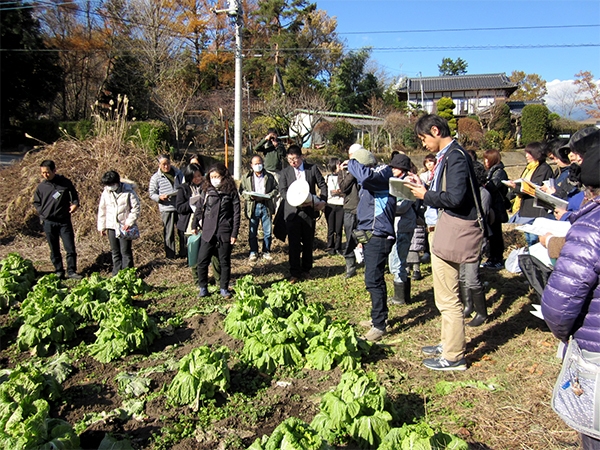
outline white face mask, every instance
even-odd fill
[[[117,185],[111,185],[107,186],[108,191],[114,191],[118,190],[119,186],[118,183]]]
[[[257,164],[252,166],[253,170],[258,173],[258,172],[262,172],[263,168],[263,164]]]
[[[221,178],[211,178],[211,183],[213,187],[217,189],[221,186],[221,182],[222,182]]]

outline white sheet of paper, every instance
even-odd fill
[[[518,226],[515,228],[521,231],[542,236],[548,233],[551,233],[556,236],[563,237],[566,235],[571,226],[570,222],[566,221],[559,221],[541,217],[540,218],[536,218],[532,224],[526,224]]]

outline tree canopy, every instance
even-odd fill
[[[543,99],[547,93],[546,82],[540,75],[534,73],[532,74],[526,74],[525,72],[514,70],[509,78],[511,81],[519,84],[519,88],[510,97],[511,101],[528,101],[543,100]]]
[[[448,58],[443,58],[442,63],[438,67],[440,75],[445,76],[465,75],[467,72],[468,63],[459,57],[455,60]]]

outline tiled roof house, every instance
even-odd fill
[[[436,102],[443,97],[450,97],[456,105],[454,112],[455,116],[464,116],[477,113],[491,106],[498,101],[506,101],[511,94],[518,89],[518,83],[511,82],[503,72],[494,74],[464,75],[429,77],[401,78],[395,86],[399,101],[421,104],[421,108],[430,113],[436,113]]]

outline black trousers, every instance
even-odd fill
[[[357,246],[357,242],[355,237],[353,233],[357,226],[357,215],[350,212],[344,212],[344,232],[346,236],[346,243],[344,249],[344,258],[354,258],[354,250]]]
[[[290,272],[291,276],[297,278],[301,277],[303,272],[309,272],[313,265],[313,248],[315,229],[315,220],[304,211],[298,211],[296,215],[286,221],[286,225],[289,245],[289,254]]]
[[[342,205],[332,205],[326,204],[325,214],[327,219],[328,228],[327,237],[327,249],[331,250],[342,251],[342,234],[344,222],[344,211]]]
[[[65,223],[61,223],[45,220],[43,224],[44,230],[51,253],[51,260],[57,273],[64,274],[63,262],[60,250],[60,239],[62,239],[64,248],[66,253],[67,267],[67,273],[70,274],[76,273],[77,265],[77,258],[74,239],[74,232],[71,221]]]
[[[112,273],[113,276],[117,275],[119,271],[125,268],[130,268],[134,267],[133,263],[132,240],[118,239],[116,236],[115,230],[108,228],[107,233],[111,249],[113,266]]]
[[[198,256],[197,270],[198,276],[198,284],[200,288],[208,288],[208,269],[212,256],[217,253],[220,267],[220,279],[219,281],[221,290],[227,290],[229,286],[231,271],[231,256],[232,246],[229,239],[225,242],[220,241],[217,236],[213,236],[213,238],[208,242],[201,240]],[[216,271],[215,276],[216,279]]]

